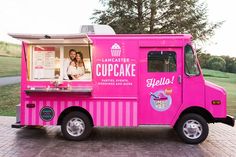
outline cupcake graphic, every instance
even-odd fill
[[[120,48],[119,44],[116,43],[112,45],[111,50],[111,55],[114,57],[119,57],[121,54],[121,46]]]
[[[165,94],[164,91],[156,91],[153,95],[151,92],[151,95],[150,102],[153,108],[158,111],[165,111],[170,107],[172,100],[171,101],[171,96]]]

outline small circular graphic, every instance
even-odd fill
[[[49,121],[53,119],[54,115],[54,110],[50,107],[46,106],[42,108],[40,112],[40,116],[42,120],[47,121]]]
[[[151,94],[150,101],[151,105],[153,108],[154,109],[157,111],[164,111],[168,110],[171,105],[172,101],[172,99],[170,95],[164,94],[166,93],[162,90],[158,91],[154,92],[156,93]]]

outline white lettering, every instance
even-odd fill
[[[171,79],[169,78],[161,77],[163,78],[157,79],[153,78],[149,79],[146,80],[146,85],[149,89],[149,87],[154,88],[156,86],[161,86],[165,85],[174,84],[174,77],[173,75]]]
[[[133,64],[132,63],[131,70],[131,76],[133,76],[134,78],[135,74],[135,66],[137,65]]]
[[[120,66],[120,76],[125,76],[124,67],[122,63]]]
[[[117,77],[119,76],[119,72],[118,74],[117,70],[119,66],[120,65],[116,64],[114,66],[114,76]]]
[[[101,76],[101,73],[99,69],[102,67],[100,66],[102,65],[98,64],[96,66],[96,74],[97,76]]]
[[[96,74],[97,76],[101,76],[105,77],[107,76],[122,77],[120,76],[127,77],[134,77],[137,75],[135,74],[136,68],[135,70],[136,65],[134,64],[97,64],[96,67]]]
[[[108,64],[108,76],[110,76],[110,75],[113,70],[113,65],[112,64]]]

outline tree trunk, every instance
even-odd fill
[[[150,24],[149,22],[150,32],[148,33],[153,34],[154,32],[154,20],[156,13],[156,7],[157,9],[156,4],[156,0],[151,0],[150,9],[151,12],[150,17]]]

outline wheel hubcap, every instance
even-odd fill
[[[202,126],[198,121],[194,120],[189,120],[185,122],[183,126],[183,132],[185,136],[191,139],[195,139],[199,138],[202,134]]]
[[[70,119],[67,123],[67,128],[66,126],[67,131],[71,136],[75,136],[75,137],[79,136],[83,133],[85,129],[85,125],[83,120],[80,118],[76,118],[78,117]]]

